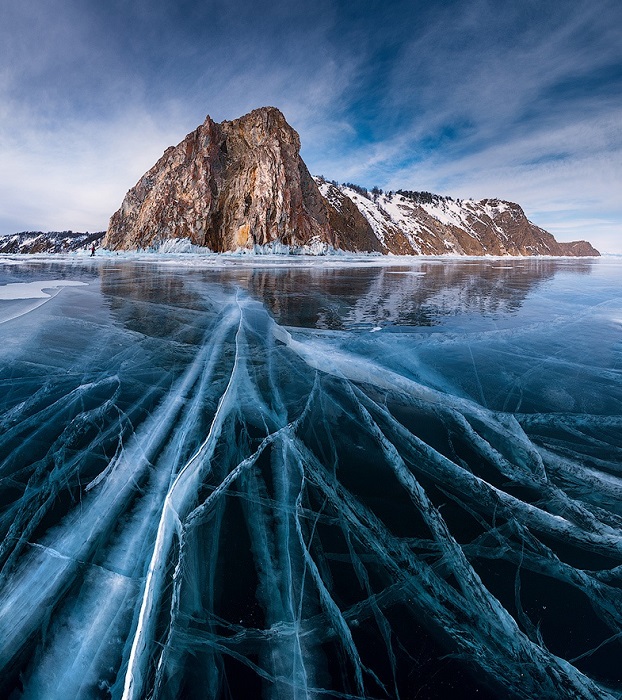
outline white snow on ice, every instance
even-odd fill
[[[12,283],[4,285],[0,285],[0,300],[46,299],[50,298],[52,295],[44,291],[47,289],[58,289],[62,287],[71,286],[79,286],[86,285],[86,283],[77,281],[65,280],[46,280],[24,283]]]

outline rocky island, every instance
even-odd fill
[[[406,255],[526,255],[593,256],[600,254],[587,241],[560,243],[549,233],[528,220],[520,205],[496,199],[460,200],[424,192],[400,191],[386,193],[312,177],[300,155],[300,137],[277,108],[263,107],[232,121],[215,122],[209,117],[177,146],[171,147],[126,195],[120,209],[112,215],[103,245],[113,250],[153,247],[172,239],[184,239],[218,253],[260,247],[277,252],[293,248],[308,252],[322,252],[332,248],[346,251]]]

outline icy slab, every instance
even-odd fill
[[[52,295],[44,290],[57,290],[63,287],[84,285],[85,283],[79,281],[63,280],[46,280],[23,283],[11,283],[0,286],[0,301],[7,300],[30,299],[49,299]]]
[[[30,698],[404,698],[444,693],[463,698],[617,698],[622,691],[618,662],[622,632],[622,378],[619,370],[620,264],[609,261],[394,261],[393,265],[345,267],[236,264],[211,268],[115,258],[32,264],[26,270],[39,285],[38,264],[58,280],[71,271],[87,285],[74,285],[75,303],[44,305],[37,314],[13,319],[10,338],[23,338],[21,346],[0,345],[0,695]]]
[[[55,296],[65,287],[84,286],[84,282],[68,280],[51,280],[8,283],[0,286],[0,325],[25,315],[38,308]]]

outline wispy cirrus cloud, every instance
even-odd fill
[[[334,110],[346,85],[350,83],[357,63],[333,50],[324,38],[332,21],[328,12],[325,22],[303,23],[295,33],[288,29],[288,18],[297,19],[295,5],[280,13],[276,5],[265,15],[254,3],[211,3],[184,8],[172,3],[111,3],[104,12],[96,3],[54,2],[47,4],[30,0],[20,5],[9,0],[5,25],[0,30],[0,40],[5,38],[12,57],[0,70],[0,234],[22,229],[102,229],[128,189],[168,146],[179,141],[210,113],[216,119],[234,118],[262,104],[278,106],[319,144],[329,148],[348,127]],[[272,36],[265,31],[272,19]]]

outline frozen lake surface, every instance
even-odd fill
[[[73,698],[305,698],[622,698],[622,260],[523,259],[413,260],[317,265],[298,261],[231,260],[221,264],[184,259],[0,258],[0,697],[54,700]]]

